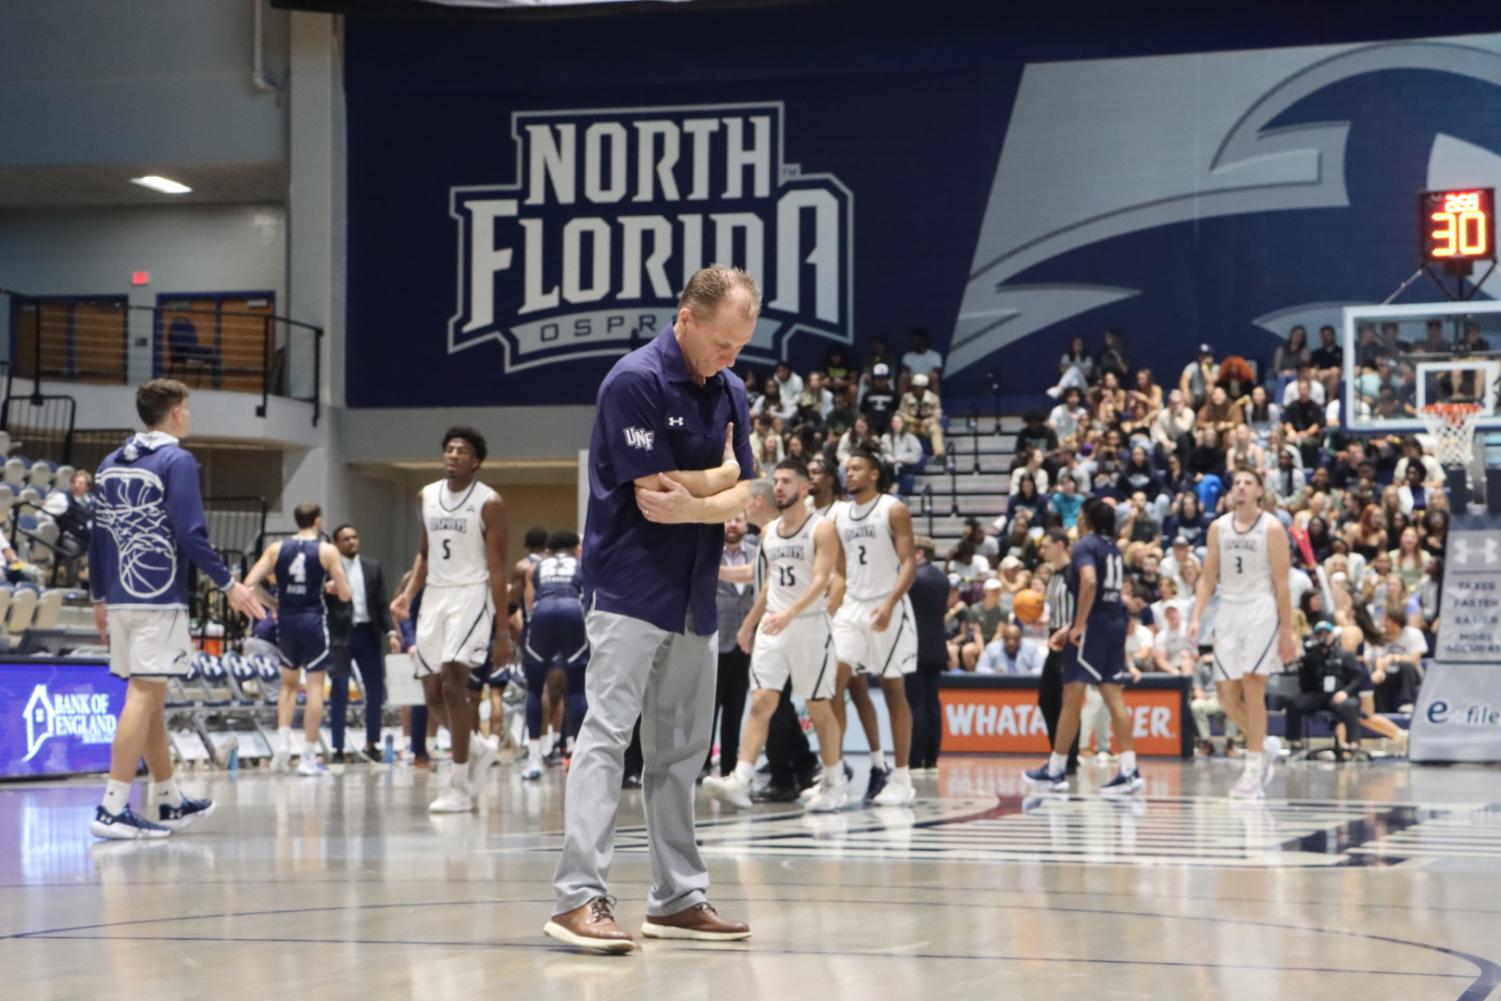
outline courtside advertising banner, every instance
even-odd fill
[[[1492,515],[1455,515],[1448,536],[1436,655],[1425,674],[1411,728],[1410,760],[1418,761],[1501,762],[1501,520]]]
[[[1037,703],[1036,688],[966,688],[941,687],[939,694],[943,723],[942,751],[962,753],[1046,753],[1050,750],[1045,722]],[[1127,687],[1123,692],[1133,720],[1137,753],[1149,756],[1182,756],[1184,752],[1184,726],[1193,726],[1182,710],[1182,693],[1175,689],[1135,689]]]
[[[106,665],[99,663],[0,662],[0,779],[108,771],[112,744],[125,693],[126,683],[110,674]]]

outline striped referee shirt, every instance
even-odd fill
[[[1075,614],[1074,598],[1069,592],[1067,577],[1070,568],[1065,568],[1056,571],[1049,580],[1045,597],[1049,615],[1049,627],[1050,633],[1072,625]]]

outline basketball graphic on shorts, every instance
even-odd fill
[[[1013,612],[1017,620],[1024,623],[1034,623],[1041,619],[1044,609],[1044,596],[1034,589],[1025,589],[1017,593],[1013,603]]]

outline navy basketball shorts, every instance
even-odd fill
[[[284,613],[279,617],[277,631],[277,643],[286,665],[310,671],[326,670],[330,663],[330,646],[325,615],[319,614]]]
[[[1126,677],[1125,648],[1128,620],[1124,618],[1101,620],[1091,618],[1086,625],[1081,643],[1077,646],[1071,643],[1064,647],[1062,666],[1062,680],[1065,684],[1082,682],[1090,685],[1111,684],[1123,684]]]

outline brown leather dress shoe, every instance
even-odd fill
[[[628,953],[636,947],[631,936],[618,925],[613,915],[614,897],[600,896],[579,907],[565,913],[555,915],[544,925],[543,933],[549,937],[582,948],[612,953]]]
[[[723,919],[711,904],[703,902],[668,916],[648,916],[640,929],[644,937],[664,939],[681,939],[703,941],[732,941],[748,939],[751,933],[747,924]]]

